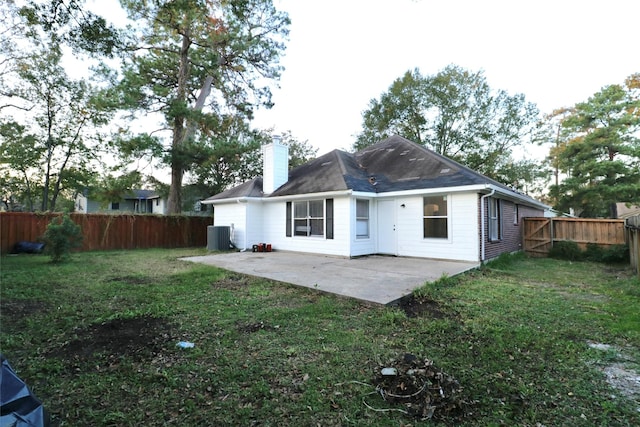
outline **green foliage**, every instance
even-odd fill
[[[571,261],[575,261],[582,260],[584,257],[582,251],[576,242],[572,241],[559,241],[553,243],[553,246],[547,255],[552,258]]]
[[[629,261],[629,247],[626,245],[612,245],[604,247],[589,242],[584,253],[584,259],[595,262],[612,263],[625,263]]]
[[[519,252],[509,253],[504,253],[486,263],[485,267],[498,270],[509,270],[526,256],[524,252],[520,251]]]
[[[613,85],[607,86],[584,102],[578,104],[561,120],[562,130],[558,144],[551,152],[551,156],[561,172],[568,176],[558,185],[551,188],[551,193],[557,201],[555,206],[558,210],[568,212],[571,207],[582,217],[617,217],[616,202],[640,203],[640,139],[637,134],[640,129],[640,91],[637,86],[640,79],[640,73],[629,77],[624,85]]]
[[[531,142],[537,137],[538,111],[534,104],[527,102],[522,94],[510,95],[501,90],[495,91],[490,88],[482,72],[472,72],[452,65],[432,76],[424,76],[416,69],[395,80],[387,92],[382,94],[379,99],[372,99],[367,110],[363,114],[363,129],[352,148],[359,150],[392,135],[397,134],[453,159],[490,177],[500,180],[506,184],[524,187],[523,182],[528,182],[541,176],[538,172],[531,174],[540,167],[529,162],[518,165],[511,160],[511,152],[514,147],[524,146],[525,142]]]
[[[583,252],[575,241],[561,241],[555,242],[549,253],[549,257],[557,259],[573,261],[588,261],[606,263],[625,263],[629,261],[629,249],[627,245],[614,245],[603,247],[594,243],[588,243],[586,248]]]
[[[256,106],[272,106],[268,80],[278,79],[282,68],[278,63],[288,33],[289,19],[286,13],[276,10],[271,0],[212,2],[193,0],[174,2],[145,2],[122,0],[121,5],[137,25],[128,35],[130,44],[137,47],[143,39],[143,46],[125,59],[119,88],[124,108],[134,111],[154,110],[164,115],[166,129],[171,130],[171,147],[163,153],[162,159],[172,170],[168,206],[169,213],[179,213],[182,205],[182,181],[184,171],[190,170],[196,174],[206,170],[203,164],[212,165],[215,158],[220,156],[215,151],[226,151],[228,147],[218,145],[244,146],[248,133],[245,121],[251,119]],[[237,160],[226,156],[222,168]],[[141,139],[140,143],[147,147],[149,142]],[[136,151],[135,147],[128,147],[129,151]]]
[[[0,106],[10,112],[30,112],[15,115],[15,122],[7,121],[2,124],[1,140],[3,156],[3,167],[12,178],[12,183],[27,210],[34,210],[36,199],[40,202],[39,209],[43,211],[60,209],[58,203],[61,198],[72,198],[73,193],[83,187],[100,165],[104,153],[102,141],[103,133],[99,128],[110,121],[113,110],[100,101],[100,89],[87,79],[77,79],[69,76],[64,66],[65,43],[71,43],[70,36],[87,19],[91,19],[91,14],[83,15],[80,2],[72,1],[63,6],[63,1],[31,2],[22,9],[11,9],[16,24],[0,37],[15,37],[24,50],[20,52],[0,52],[0,62],[7,65],[7,78],[1,94],[9,96],[0,101],[8,103]]]
[[[69,215],[66,213],[52,219],[48,225],[42,239],[46,242],[45,251],[50,257],[52,262],[57,263],[64,261],[70,254],[72,250],[81,246],[83,237],[81,227],[72,221]]]
[[[52,269],[45,257],[7,257],[2,260],[0,295],[2,326],[0,348],[39,396],[45,395],[54,425],[249,425],[308,426],[398,426],[402,425],[511,426],[640,426],[637,402],[609,386],[602,370],[608,366],[640,362],[640,356],[640,287],[628,267],[516,257],[508,273],[492,270],[458,276],[456,285],[431,287],[432,306],[441,312],[437,319],[430,310],[411,318],[401,311],[180,260],[184,257],[207,254],[201,249],[82,252]],[[407,353],[430,359],[460,383],[459,395],[471,403],[471,416],[447,422],[421,421],[396,410],[401,407],[384,400],[371,383],[381,363],[400,359]],[[587,341],[613,345],[622,355],[590,349]],[[192,350],[175,347],[178,340],[196,343]]]

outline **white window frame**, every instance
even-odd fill
[[[323,238],[325,237],[326,217],[326,208],[324,199],[317,199],[313,200],[294,201],[292,206],[293,212],[292,218],[293,224],[293,237],[308,237]],[[322,216],[310,216],[311,208],[311,204],[318,203],[318,202],[322,204]],[[305,216],[296,216],[297,212],[296,206],[306,205],[304,212]],[[320,233],[314,233],[314,228],[311,224],[315,221],[321,221]]]
[[[503,235],[502,222],[502,204],[500,198],[490,197],[488,200],[488,235],[489,241],[498,241],[502,240]]]
[[[356,199],[356,239],[366,239],[370,237],[370,200],[366,199]],[[359,215],[358,204],[366,204],[366,216],[362,215]],[[361,232],[363,227],[365,232]],[[362,214],[363,212],[359,212]]]
[[[430,239],[442,241],[449,241],[451,234],[450,226],[451,222],[451,207],[450,203],[451,199],[450,195],[445,194],[443,195],[435,195],[423,196],[423,213],[422,217],[423,219],[423,239]],[[446,237],[430,236],[426,236],[426,221],[431,219],[444,219],[446,222]],[[444,204],[446,207],[446,215],[425,215],[424,209],[424,205],[427,203],[427,199],[434,199],[436,198],[441,199],[445,202]]]

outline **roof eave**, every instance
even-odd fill
[[[201,204],[210,205],[222,204],[241,203],[245,203],[253,201],[256,202],[260,202],[265,198],[259,197],[237,197],[233,198],[216,199],[210,200],[206,199],[201,201]]]

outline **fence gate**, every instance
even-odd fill
[[[532,256],[543,257],[547,255],[552,246],[553,237],[552,232],[552,222],[550,218],[527,218],[524,223],[523,248],[525,252]]]

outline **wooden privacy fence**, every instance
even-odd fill
[[[631,265],[634,270],[640,279],[640,215],[627,218],[625,227],[627,234],[627,239],[629,246],[630,259]]]
[[[555,218],[532,217],[524,219],[523,236],[523,250],[533,256],[546,257],[555,242],[562,241],[575,241],[583,251],[589,242],[602,246],[625,245],[625,220],[619,219],[602,219],[568,218],[559,217]]]
[[[83,243],[81,251],[156,248],[171,248],[207,246],[207,226],[213,225],[213,217],[141,215],[70,214],[71,219],[82,227]],[[20,241],[27,241],[34,242],[39,240],[52,218],[61,215],[53,213],[30,213],[0,212],[0,253],[4,255],[10,252],[15,244]]]

